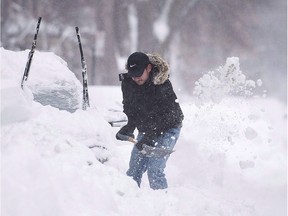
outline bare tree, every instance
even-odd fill
[[[287,8],[287,2],[283,0],[272,2],[268,0],[200,0],[94,0],[39,0],[35,1],[29,0],[1,0],[1,45],[8,49],[17,50],[29,49],[37,18],[42,15],[42,22],[39,34],[37,46],[37,50],[51,51],[62,57],[68,64],[70,69],[81,79],[81,69],[74,26],[79,26],[82,37],[82,43],[89,74],[89,84],[118,85],[117,74],[124,71],[125,61],[131,52],[137,51],[161,53],[168,61],[173,59],[173,66],[177,71],[177,76],[183,79],[187,89],[191,89],[191,84],[204,72],[224,63],[225,59],[232,54],[242,58],[243,63],[259,73],[260,69],[257,65],[263,65],[261,70],[268,72],[273,67],[271,59],[280,66],[281,70],[285,69],[286,62],[280,55],[285,55],[283,31],[286,27],[279,26],[280,23],[287,23],[286,18],[287,11],[280,8]],[[259,60],[259,54],[266,60],[265,64]],[[280,34],[275,35],[269,28]],[[277,43],[272,39],[277,36]],[[270,20],[275,20],[273,25]]]
[[[117,73],[118,75],[116,57],[115,55],[116,49],[115,50],[116,44],[114,38],[115,33],[114,30],[113,20],[114,8],[115,0],[108,1],[102,0],[98,0],[96,7],[96,18],[97,28],[96,41],[98,40],[99,47],[97,52],[96,65],[96,72],[97,80],[96,84],[101,84],[105,85],[112,84],[116,84],[118,80],[117,79]],[[111,14],[111,16],[107,16],[107,14]]]

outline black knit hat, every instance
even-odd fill
[[[149,58],[145,53],[139,52],[134,52],[134,53],[130,55],[127,61],[127,65],[128,75],[131,77],[138,77],[142,76],[143,73],[145,69],[150,62],[149,63]]]

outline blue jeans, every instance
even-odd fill
[[[144,155],[134,146],[132,150],[130,159],[129,168],[126,174],[134,179],[137,183],[140,188],[143,173],[147,172],[149,183],[151,188],[155,190],[158,189],[164,189],[168,187],[167,181],[165,177],[164,170],[166,166],[166,163],[169,157],[170,156],[160,157],[147,157]],[[173,149],[175,145],[180,134],[180,128],[171,128],[156,138],[157,147],[163,147],[167,149]],[[142,139],[144,134],[140,132],[137,138],[138,141]]]

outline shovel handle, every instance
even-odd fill
[[[131,137],[128,137],[128,141],[133,143],[136,144],[137,142],[137,140]]]
[[[174,150],[164,149],[162,148],[152,147],[145,144],[143,144],[143,150],[141,151],[140,152],[148,157],[153,157],[151,156],[160,157],[164,157],[168,155],[169,155],[174,152]],[[121,134],[118,134],[118,137],[123,141],[128,141],[133,143],[134,144],[138,143],[137,142],[137,140],[129,136]]]
[[[126,135],[120,134],[118,132],[117,137],[118,135],[119,139],[123,141],[127,141],[131,142],[135,144],[137,143],[137,140],[132,137]]]

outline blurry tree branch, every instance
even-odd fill
[[[179,78],[190,81],[187,88],[204,72],[223,63],[228,56],[233,55],[240,56],[251,69],[251,73],[257,74],[261,70],[269,72],[272,67],[271,61],[280,66],[281,71],[285,68],[286,62],[284,44],[286,40],[285,31],[287,23],[286,19],[287,13],[287,2],[283,0],[272,2],[267,0],[168,0],[50,0],[1,0],[1,44],[4,48],[14,50],[22,50],[29,49],[33,36],[36,21],[39,16],[43,18],[38,38],[37,49],[54,52],[65,60],[68,64],[70,69],[81,79],[81,70],[78,53],[77,42],[74,27],[79,25],[83,49],[88,68],[89,84],[115,85],[120,84],[117,79],[117,74],[124,71],[125,62],[130,53],[135,51],[156,52],[168,59],[178,59],[174,63]],[[262,58],[267,61],[258,60]]]

